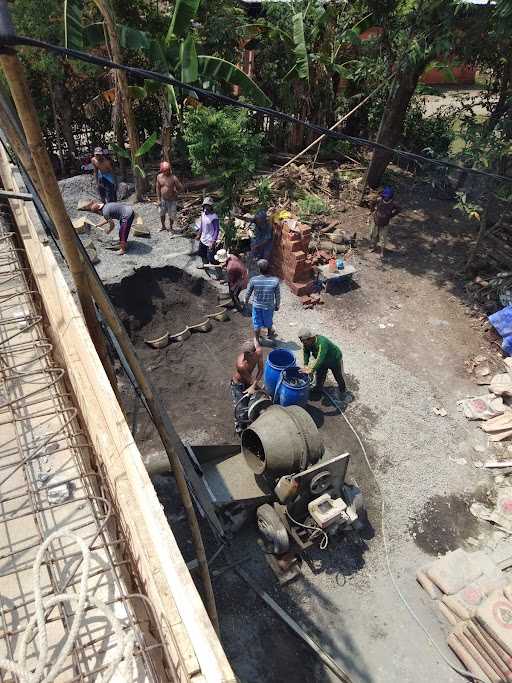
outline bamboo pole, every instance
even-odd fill
[[[206,608],[215,631],[220,635],[218,618],[213,590],[205,551],[199,526],[186,480],[180,456],[187,458],[183,444],[159,398],[154,386],[144,370],[141,364],[131,340],[112,303],[105,291],[95,271],[87,262],[86,267],[90,287],[94,298],[101,312],[117,340],[144,397],[167,454],[171,468],[174,474],[179,493],[184,506],[192,536],[193,543],[205,594]]]
[[[44,189],[41,183],[37,170],[29,153],[26,140],[23,132],[19,127],[17,121],[13,120],[11,109],[2,91],[0,91],[0,126],[5,133],[10,145],[41,196],[44,203],[46,203],[45,198]]]
[[[64,205],[55,174],[45,146],[36,111],[30,93],[24,70],[14,50],[0,53],[0,65],[3,70],[13,98],[25,135],[30,155],[33,160],[41,186],[44,188],[44,196],[46,207],[56,227],[69,268],[72,275],[86,324],[94,344],[114,390],[116,390],[117,384],[115,373],[110,361],[105,340],[98,323],[85,271],[74,241],[75,232]],[[0,0],[0,8],[5,22],[6,10],[6,0]],[[9,28],[14,32],[12,24]]]
[[[328,131],[333,131],[351,116],[360,108],[379,91],[384,87],[390,78],[387,78],[368,95],[351,110],[330,127]],[[304,149],[297,154],[290,160],[277,170],[270,174],[270,178],[276,175],[293,163],[307,152],[313,147],[323,141],[327,135],[324,133],[317,138]]]

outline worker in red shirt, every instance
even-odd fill
[[[236,255],[228,252],[224,249],[220,249],[215,255],[214,259],[226,270],[228,286],[230,295],[237,310],[242,311],[243,306],[239,299],[240,292],[247,287],[248,281],[248,272],[242,260]]]

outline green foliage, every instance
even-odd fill
[[[451,145],[455,137],[453,126],[453,117],[439,112],[427,117],[424,103],[418,98],[414,98],[407,112],[403,130],[403,147],[413,152],[426,154],[434,158],[440,158],[448,156]]]
[[[466,217],[470,219],[479,221],[480,220],[483,209],[479,204],[474,203],[469,200],[466,193],[462,192],[456,192],[457,201],[454,207],[463,213]]]
[[[272,200],[272,187],[270,179],[267,177],[263,177],[256,185],[256,195],[258,199],[258,204],[265,206],[269,206]]]
[[[298,200],[297,205],[300,218],[305,219],[316,215],[328,213],[329,209],[325,201],[316,195],[310,194],[306,194]]]
[[[192,19],[195,17],[202,0],[176,0],[173,14],[166,39],[166,43],[169,44],[177,38],[184,38],[189,32]]]
[[[83,38],[81,20],[82,20],[83,4],[83,0],[64,0],[64,43],[65,47],[79,50],[83,48]]]
[[[293,26],[294,50],[295,55],[297,60],[296,65],[297,74],[301,79],[309,82],[309,64],[308,53],[305,38],[304,31],[303,16],[302,12],[298,12],[293,17]]]
[[[221,206],[221,212],[227,213],[232,207],[249,181],[253,178],[261,154],[262,134],[254,133],[251,119],[247,111],[227,109],[219,110],[209,107],[189,108],[184,117],[184,138],[187,144],[188,154],[193,172],[197,174],[206,175],[218,182],[222,189],[223,195]]]
[[[269,106],[271,101],[256,84],[252,79],[247,76],[244,72],[233,64],[217,57],[204,55],[199,55],[198,60],[200,73],[203,80],[211,80],[219,82],[225,82],[230,84],[239,86],[244,95],[249,99],[255,103],[262,106]]]
[[[157,132],[154,132],[150,137],[146,139],[136,151],[134,155],[135,159],[139,159],[150,152],[157,142],[159,137]],[[122,148],[113,141],[110,145],[117,155],[127,159],[131,161],[131,156],[128,150]],[[145,172],[141,166],[137,163],[133,165],[135,170],[142,177],[146,176]]]

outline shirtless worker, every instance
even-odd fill
[[[235,372],[231,381],[231,394],[234,407],[235,419],[235,429],[237,433],[241,432],[247,423],[247,411],[248,397],[255,392],[263,375],[263,354],[261,348],[256,348],[254,341],[250,340],[245,342],[242,346],[241,352],[237,357]]]
[[[117,194],[116,179],[114,174],[112,161],[101,147],[94,148],[94,156],[90,159],[93,166],[94,176],[99,194],[103,203],[117,202]]]
[[[176,217],[177,207],[178,192],[183,192],[184,188],[176,176],[171,171],[171,167],[169,163],[164,161],[160,165],[160,172],[156,178],[156,189],[157,201],[159,206],[161,222],[161,231],[166,231],[165,218],[167,213],[169,216],[169,231],[172,231],[173,224]]]

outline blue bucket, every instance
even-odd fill
[[[285,349],[275,349],[269,353],[268,357],[265,363],[263,379],[265,388],[269,395],[273,397],[275,392],[276,386],[281,376],[281,372],[286,369],[291,367],[296,366],[296,360],[294,354]]]
[[[284,406],[288,406],[295,405],[305,407],[309,401],[310,383],[310,376],[297,367],[292,367],[283,371],[280,379],[277,384],[274,399],[274,403]]]

